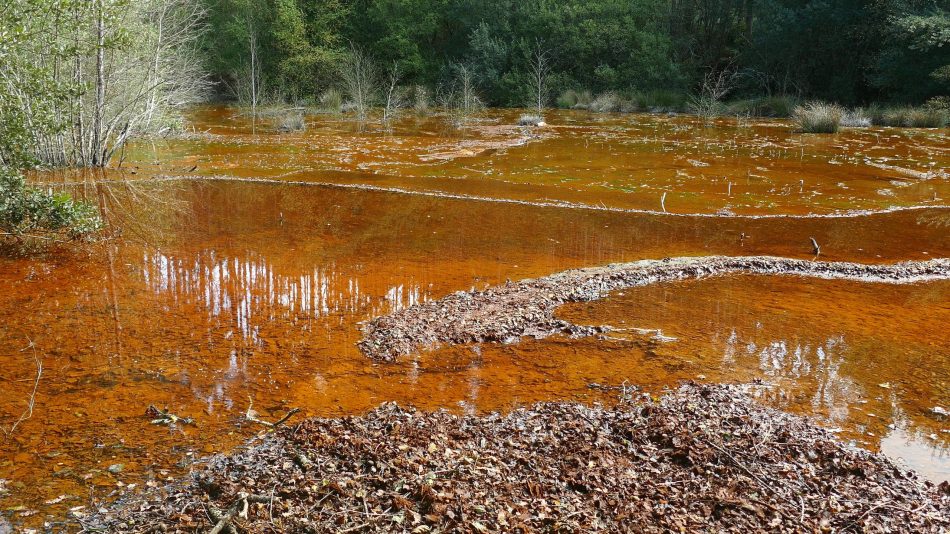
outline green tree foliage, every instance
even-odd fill
[[[726,69],[738,73],[735,97],[790,94],[856,104],[880,100],[915,103],[950,92],[950,17],[946,0],[339,0],[206,0],[212,29],[206,44],[209,65],[220,80],[232,80],[247,62],[247,31],[259,32],[264,86],[288,99],[311,99],[337,84],[335,64],[353,44],[385,66],[397,62],[405,84],[422,84],[435,89],[453,79],[455,65],[466,65],[476,76],[480,94],[492,105],[524,105],[529,101],[531,56],[537,42],[543,42],[551,57],[550,90],[555,93],[571,89],[595,92],[672,90],[680,93],[695,92],[708,72]]]

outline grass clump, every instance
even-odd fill
[[[867,111],[873,125],[895,127],[932,128],[939,128],[947,126],[950,114],[947,109],[940,108],[940,100],[933,101],[922,107],[894,107],[886,108],[879,106],[873,106]]]
[[[277,127],[278,131],[286,133],[306,131],[306,121],[303,113],[299,111],[287,111],[280,114],[277,119]]]
[[[793,113],[793,119],[798,125],[801,131],[807,133],[836,133],[838,130],[845,112],[843,108],[835,104],[830,104],[822,102],[810,102],[796,108]]]
[[[562,109],[589,109],[593,98],[590,91],[577,91],[570,89],[560,94],[556,101],[557,106]]]
[[[320,96],[319,101],[320,109],[325,112],[332,113],[340,113],[343,105],[343,95],[339,90],[331,88],[327,90]]]
[[[609,91],[599,95],[591,101],[589,108],[592,111],[600,113],[619,112],[621,109],[621,97],[615,92]]]
[[[926,107],[913,108],[908,111],[906,120],[909,127],[922,128],[940,128],[947,125],[947,115],[946,111],[934,108]]]
[[[872,121],[863,108],[855,108],[857,109],[845,111],[841,118],[840,127],[863,128],[872,126]]]
[[[422,85],[414,85],[411,90],[412,106],[414,112],[420,116],[425,116],[430,112],[431,104],[431,95],[429,89]]]
[[[518,124],[520,126],[541,126],[545,124],[543,117],[539,115],[533,114],[524,114],[519,117]]]

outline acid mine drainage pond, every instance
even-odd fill
[[[950,144],[945,130],[869,128],[827,136],[794,134],[788,122],[764,120],[741,126],[725,118],[708,127],[691,117],[551,112],[547,128],[519,128],[515,111],[488,111],[460,134],[438,118],[403,117],[392,130],[362,129],[337,116],[313,116],[306,132],[283,134],[252,125],[230,108],[201,108],[190,115],[194,134],[130,145],[122,166],[96,176],[62,172],[31,177],[103,202],[124,230],[121,237],[94,245],[95,251],[0,260],[0,362],[6,382],[0,411],[15,420],[34,384],[30,339],[45,361],[33,416],[0,446],[1,504],[11,522],[32,526],[67,515],[74,508],[183,475],[198,458],[230,450],[262,429],[243,419],[251,401],[259,416],[273,421],[295,406],[306,416],[361,415],[385,402],[478,415],[553,400],[612,403],[617,391],[597,385],[634,384],[653,394],[688,379],[711,383],[761,381],[757,401],[811,418],[862,448],[887,453],[936,483],[950,478],[950,422],[933,408],[950,408],[950,281],[943,277],[881,281],[735,272],[613,289],[602,299],[561,303],[552,313],[557,320],[598,330],[586,336],[554,335],[478,343],[442,341],[385,361],[367,356],[358,345],[369,322],[463,292],[477,292],[569,270],[672,257],[755,256],[882,265],[950,257],[950,186],[946,174]],[[194,419],[194,424],[152,425],[149,405]],[[821,245],[816,259],[810,238]]]

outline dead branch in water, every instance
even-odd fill
[[[818,243],[814,237],[809,238],[813,247],[813,253],[814,253],[816,257],[821,254],[820,253],[820,247]]]
[[[253,409],[253,400],[249,395],[249,406],[245,414],[245,418],[249,421],[263,425],[271,428],[275,428],[286,422],[288,420],[301,410],[298,408],[292,408],[282,417],[278,420],[272,423],[258,418],[257,414]]]
[[[193,418],[189,417],[181,417],[169,411],[166,406],[165,410],[160,410],[153,405],[149,405],[146,411],[146,415],[153,418],[150,424],[159,425],[168,425],[176,423],[180,423],[188,425],[197,426]]]
[[[35,398],[40,380],[42,376],[43,369],[43,365],[42,361],[37,354],[35,346],[32,340],[29,340],[29,345],[20,351],[22,352],[28,349],[32,349],[34,362],[37,370],[32,390],[28,400],[26,409],[12,426],[8,429],[0,427],[4,434],[9,437],[21,423],[31,418],[33,414],[33,410],[35,405]]]

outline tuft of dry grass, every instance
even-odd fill
[[[793,114],[793,119],[798,125],[801,131],[807,133],[836,133],[840,127],[842,119],[845,115],[845,111],[840,105],[821,102],[810,102],[796,108]]]

